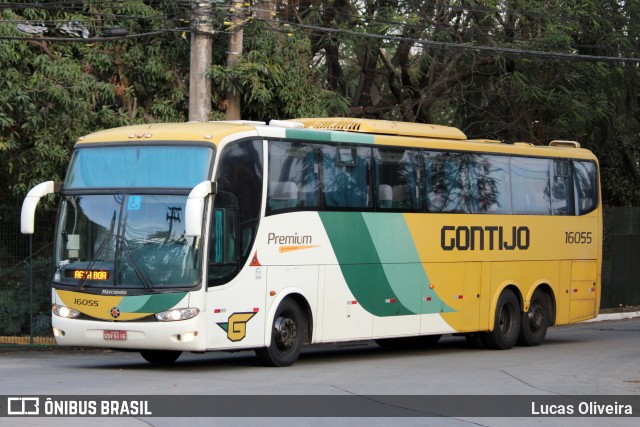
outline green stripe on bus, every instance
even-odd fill
[[[343,275],[349,288],[360,305],[369,312],[377,316],[389,316],[415,314],[419,312],[415,312],[406,307],[395,293],[388,280],[375,246],[363,217],[361,213],[337,212],[320,212],[319,214],[328,235],[337,258]]]
[[[323,131],[307,129],[286,129],[285,134],[288,139],[300,139],[310,141],[342,142],[349,143],[374,144],[374,136],[366,134],[343,132]]]
[[[415,313],[429,314],[439,312],[449,312],[453,310],[444,303],[433,289],[429,288],[430,282],[414,243],[412,236],[402,213],[362,213],[363,217],[388,281],[391,287],[403,305]],[[431,303],[427,305],[423,303],[425,298],[430,298]]]
[[[139,296],[124,296],[121,301],[118,305],[118,308],[123,312],[127,312],[131,313],[138,312],[142,312],[141,309],[151,299],[152,295],[141,295]]]
[[[156,313],[164,311],[172,308],[182,300],[187,294],[187,292],[179,292],[177,293],[168,293],[153,295],[151,297],[147,302],[147,303],[134,312],[145,313]]]
[[[403,215],[399,213],[370,213],[320,212],[319,214],[338,260],[343,275],[352,293],[365,310],[377,316],[389,316],[413,314],[426,314],[455,311],[444,303],[434,290],[430,288],[430,282],[424,268]],[[429,304],[424,303],[425,299],[430,300]]]
[[[370,144],[374,144],[374,136],[372,135],[356,133],[340,132],[331,132],[331,141],[336,142],[355,143]]]

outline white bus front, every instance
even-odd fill
[[[210,178],[214,153],[213,145],[187,144],[181,146],[113,144],[78,145],[75,150],[64,185],[56,190],[62,194],[55,237],[55,270],[52,295],[53,310],[52,325],[57,342],[62,345],[106,347],[141,350],[144,357],[152,361],[170,361],[184,351],[205,350],[205,322],[203,318],[202,263],[201,237],[186,234],[185,224],[186,204],[190,192],[197,184]],[[23,221],[29,223],[29,210],[35,209],[37,199],[23,209]]]

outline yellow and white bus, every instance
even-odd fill
[[[304,344],[376,339],[381,345],[435,342],[443,334],[463,334],[489,348],[507,349],[516,344],[537,346],[544,340],[548,326],[572,323],[595,317],[599,311],[602,227],[597,158],[574,141],[552,141],[549,146],[467,139],[459,129],[434,125],[345,118],[324,118],[269,122],[222,122],[142,125],[107,130],[85,136],[77,142],[64,183],[45,182],[31,189],[22,207],[22,233],[34,233],[35,206],[44,194],[61,193],[55,248],[52,327],[58,344],[138,350],[150,362],[171,363],[183,352],[253,349],[266,365],[287,366],[296,361]]]

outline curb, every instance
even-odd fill
[[[596,318],[585,321],[581,323],[593,322],[608,321],[614,320],[629,319],[636,318],[640,317],[640,310],[635,312],[623,312],[617,313],[599,314]]]

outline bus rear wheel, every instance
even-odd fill
[[[156,364],[170,364],[174,362],[178,359],[181,354],[181,351],[155,350],[143,350],[139,352],[145,360],[151,363]]]
[[[550,312],[548,299],[542,291],[537,290],[533,293],[528,311],[522,314],[521,327],[518,340],[518,344],[525,346],[537,346],[541,344],[545,338],[549,323],[549,314]]]
[[[290,366],[297,360],[300,354],[304,339],[306,327],[305,319],[299,306],[293,299],[287,298],[281,302],[275,314],[272,326],[271,341],[268,347],[256,349],[255,351],[258,358],[264,365],[278,367]]]
[[[505,289],[500,296],[497,303],[496,308],[493,331],[488,332],[481,334],[482,342],[486,348],[505,350],[514,346],[518,339],[520,331],[521,319],[522,319],[519,301],[513,291]]]

